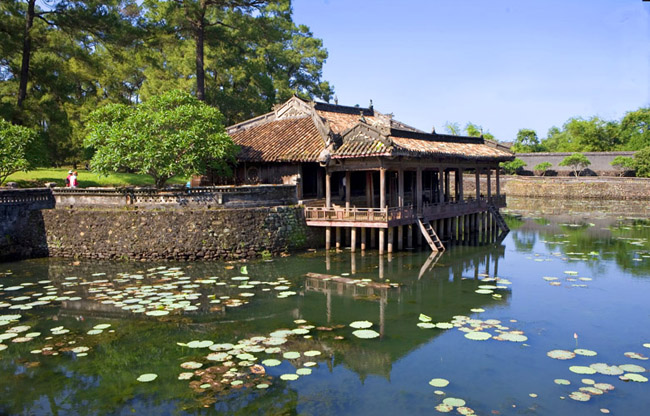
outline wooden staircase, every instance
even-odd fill
[[[497,208],[493,205],[489,205],[488,208],[489,211],[492,215],[496,222],[498,226],[504,234],[507,234],[510,230],[505,221],[503,217],[499,212]]]
[[[441,252],[446,250],[442,242],[429,222],[425,222],[420,218],[418,218],[418,223],[421,231],[431,248],[435,252]]]

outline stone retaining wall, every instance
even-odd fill
[[[323,238],[320,231],[305,225],[302,207],[273,207],[269,208],[230,209],[170,209],[148,210],[107,209],[55,209],[31,212],[24,226],[21,246],[33,246],[33,253],[55,257],[105,259],[156,260],[173,260],[218,259],[227,260],[252,258],[322,245]]]
[[[0,261],[28,257],[39,256],[43,253],[38,253],[33,245],[23,238],[25,233],[34,233],[29,241],[38,241],[37,235],[41,235],[41,246],[44,240],[42,229],[42,224],[39,220],[40,209],[54,208],[55,202],[51,190],[47,189],[1,189],[0,194]]]
[[[640,178],[567,178],[551,178],[515,177],[511,176],[502,181],[502,188],[508,196],[560,199],[592,199],[596,198],[607,200],[650,200],[650,179]]]

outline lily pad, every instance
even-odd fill
[[[563,379],[555,379],[554,382],[555,384],[562,385],[569,385],[571,384],[569,380]]]
[[[435,378],[431,380],[430,380],[429,384],[434,387],[442,388],[447,386],[449,385],[449,381],[445,379],[441,378]]]
[[[489,339],[493,336],[492,335],[486,332],[476,331],[472,331],[467,333],[463,336],[471,340],[482,341]]]
[[[626,380],[637,382],[647,382],[648,378],[639,374],[635,373],[628,373],[623,376],[620,377]]]
[[[572,366],[568,369],[572,372],[578,374],[585,374],[587,375],[594,374],[597,372],[593,368],[585,366]]]
[[[420,322],[416,325],[419,327],[423,329],[429,329],[436,328],[436,324],[429,322]]]
[[[561,360],[566,360],[574,358],[576,355],[574,352],[565,350],[554,350],[547,352],[547,356],[554,359]]]
[[[578,401],[585,402],[590,400],[591,396],[592,395],[579,391],[575,392],[573,392],[568,396],[572,399]]]
[[[353,335],[359,338],[366,339],[370,339],[379,337],[380,335],[379,333],[373,330],[365,329],[361,329],[353,332]]]
[[[591,350],[585,349],[575,349],[574,352],[579,355],[586,356],[596,356],[597,354],[597,352]]]
[[[450,329],[454,327],[454,325],[450,323],[446,322],[438,322],[440,323],[436,323],[436,327],[440,329]]]
[[[277,366],[281,364],[281,361],[280,361],[276,359],[269,359],[262,361],[262,363],[264,366],[271,367]]]
[[[303,353],[304,356],[311,357],[321,355],[321,352],[316,350],[310,350],[312,351],[307,351]]]
[[[349,326],[356,329],[364,329],[372,327],[372,322],[366,321],[355,321],[351,323],[350,322]]]
[[[638,365],[632,364],[622,364],[624,365],[619,365],[618,367],[625,372],[634,373],[641,373],[646,371],[647,370],[643,367]]]
[[[296,369],[296,374],[300,375],[301,376],[310,375],[312,372],[312,370],[308,368],[301,368],[297,370]]]
[[[154,380],[158,377],[157,374],[151,373],[141,374],[137,379],[137,381],[142,382],[150,382]]]
[[[151,311],[147,311],[145,314],[149,316],[161,316],[168,315],[169,313],[169,311],[165,310],[153,310]]]
[[[443,399],[443,404],[450,405],[448,406],[458,407],[463,406],[466,404],[465,400],[457,398],[450,397]]]
[[[291,352],[286,352],[283,354],[283,358],[288,359],[296,359],[300,358],[301,354],[299,352],[289,351]]]
[[[597,372],[601,374],[608,375],[618,375],[623,374],[623,370],[616,366],[610,365],[603,363],[595,363],[590,365],[590,368],[594,369]]]
[[[435,408],[438,412],[445,413],[451,412],[454,408],[455,407],[442,403],[435,406]]]
[[[422,322],[428,322],[432,321],[432,318],[426,315],[422,314],[419,315],[419,320]]]
[[[300,377],[299,376],[298,374],[287,373],[289,374],[284,374],[280,376],[281,379],[287,381],[291,381],[296,380]]]

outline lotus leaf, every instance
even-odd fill
[[[597,354],[597,352],[591,350],[585,349],[575,349],[574,352],[579,355],[586,356],[596,356]]]
[[[364,329],[372,327],[372,322],[366,321],[355,321],[351,323],[350,324],[349,326],[356,329]]]
[[[636,382],[646,382],[649,380],[646,377],[639,374],[633,373],[628,373],[623,376],[620,376],[628,380]]]
[[[290,374],[284,374],[279,377],[283,380],[290,381],[296,380],[300,377],[299,376],[298,374],[294,374],[288,373]]]
[[[300,358],[301,354],[299,352],[289,351],[291,352],[286,352],[283,354],[283,358],[288,359],[296,359]]]
[[[576,355],[575,353],[570,351],[564,350],[553,350],[548,352],[547,351],[547,356],[554,359],[562,360],[566,360],[574,358]]]
[[[443,404],[450,405],[448,406],[458,407],[463,406],[466,404],[465,400],[457,398],[450,397],[443,399]]]
[[[572,366],[568,368],[570,371],[575,373],[578,374],[584,374],[588,375],[590,374],[594,374],[597,372],[593,368],[585,366]]]
[[[142,382],[150,382],[154,380],[158,377],[157,374],[151,373],[141,374],[137,379],[137,381]]]
[[[429,384],[434,387],[442,388],[447,386],[449,383],[449,381],[445,379],[441,378],[435,378],[431,380],[430,380]]]
[[[379,337],[380,335],[379,333],[373,330],[365,329],[361,329],[353,332],[353,335],[359,338],[366,339],[370,339]]]
[[[646,371],[647,370],[643,367],[638,365],[632,364],[622,364],[624,365],[619,365],[618,367],[625,372],[637,373],[641,373]]]
[[[463,336],[471,340],[482,341],[486,340],[492,337],[492,335],[488,333],[484,332],[476,331],[472,331],[467,333]]]

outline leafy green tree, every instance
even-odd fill
[[[223,117],[219,111],[201,102],[187,93],[175,90],[152,98],[134,107],[121,104],[110,104],[91,113],[89,134],[86,138],[86,145],[96,150],[91,162],[92,170],[104,174],[122,169],[127,169],[151,176],[157,188],[163,187],[166,181],[173,176],[188,176],[205,172],[208,167],[224,175],[231,175],[230,164],[235,163],[235,157],[239,149],[228,136],[222,123]]]
[[[0,185],[2,185],[9,175],[19,171],[26,171],[32,166],[32,162],[29,157],[29,145],[36,140],[36,132],[28,128],[20,126],[14,125],[0,118]]]
[[[650,145],[650,108],[640,108],[640,109],[626,113],[620,124],[621,137],[624,142],[624,150],[640,150]]]
[[[547,161],[540,163],[534,167],[534,171],[539,172],[540,176],[545,176],[546,172],[552,167],[552,163],[551,163]]]
[[[636,152],[634,158],[634,167],[636,171],[636,175],[639,177],[650,177],[650,146]]]
[[[630,157],[620,156],[616,156],[609,164],[619,171],[619,176],[623,176],[627,171],[634,170],[635,166],[634,158]]]
[[[518,153],[537,152],[543,151],[543,147],[541,146],[540,141],[535,130],[529,129],[520,129],[514,142],[512,148],[513,151]]]
[[[574,153],[564,158],[559,164],[559,166],[567,166],[572,168],[574,172],[574,176],[579,176],[580,172],[592,163],[589,160],[584,154],[580,153]]]
[[[447,121],[444,125],[445,132],[448,134],[453,135],[460,135],[461,133],[461,129],[459,123]]]
[[[503,169],[506,174],[510,174],[512,175],[516,174],[522,170],[527,165],[522,159],[516,158],[512,161],[506,162],[501,162],[499,166]]]
[[[465,135],[472,137],[482,137],[485,139],[493,141],[495,140],[494,136],[488,132],[484,132],[482,126],[475,124],[471,122],[468,122],[465,127]]]

